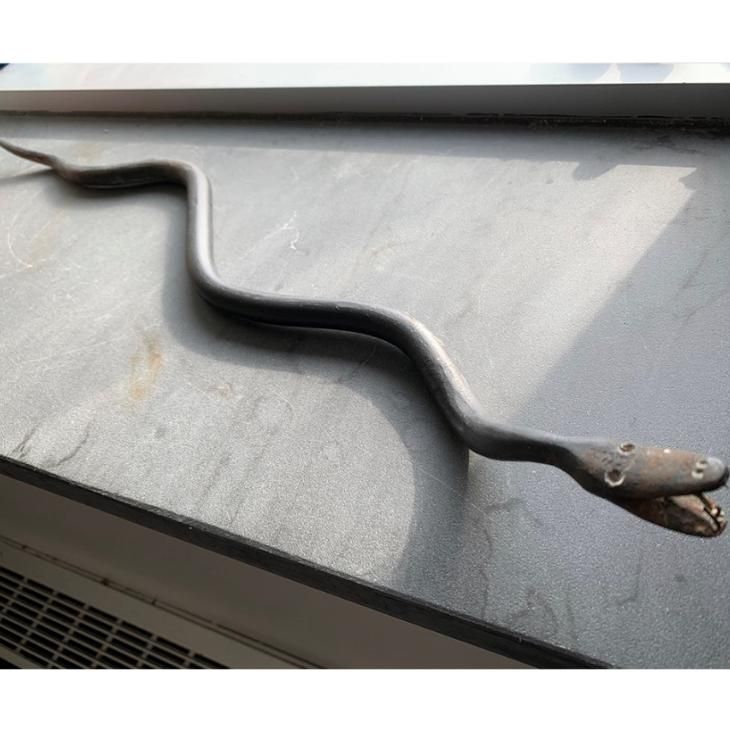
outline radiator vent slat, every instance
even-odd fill
[[[59,668],[222,668],[222,665],[185,647],[22,575],[0,565],[0,645],[40,667]]]
[[[99,650],[103,645],[98,640],[95,645],[79,632],[79,627],[77,626],[70,641],[66,641],[63,633],[68,627],[61,626],[55,621],[53,627],[48,625],[52,622],[47,620],[46,625],[42,623],[36,624],[35,629],[37,634],[34,638],[36,644],[41,643],[51,644],[54,648],[52,659],[60,652],[59,647],[66,644],[69,652],[72,652],[74,656],[83,656],[82,666],[97,666],[96,661]],[[18,624],[18,618],[17,609],[10,609],[4,618],[13,628],[22,632],[25,627]],[[125,667],[132,668],[137,667],[138,657],[130,653],[124,658],[117,656]],[[4,619],[0,619],[1,626]],[[17,606],[20,601],[15,601]]]
[[[75,635],[76,639],[98,649],[103,642],[108,641],[108,635],[113,634],[116,639],[114,648],[134,661],[131,666],[135,666],[138,659],[140,646],[146,646],[152,634],[123,621],[119,621],[108,614],[88,606],[88,614],[85,621],[75,627]],[[52,591],[39,602],[39,595],[35,590],[33,598],[28,597],[32,594],[30,590],[20,595],[11,595],[11,589],[4,584],[0,575],[0,602],[10,601],[18,606],[26,608],[30,612],[36,610],[44,613],[44,629],[66,632],[68,622],[73,623],[78,614],[78,609],[64,604],[61,595]],[[180,652],[175,644],[158,637],[159,647],[152,645],[147,654],[161,663],[160,666],[171,668],[190,660],[190,652]]]

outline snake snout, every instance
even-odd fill
[[[694,479],[703,483],[703,491],[715,489],[726,484],[730,475],[730,468],[720,459],[713,457],[704,457],[696,462],[695,466],[691,474]]]
[[[728,482],[729,469],[721,459],[692,452],[669,448],[638,446],[628,441],[619,444],[605,443],[588,444],[572,449],[571,473],[584,487],[596,495],[611,499],[650,499],[700,493],[715,490]]]

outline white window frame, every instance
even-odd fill
[[[0,112],[29,113],[279,115],[384,115],[546,117],[662,119],[683,121],[730,120],[730,64],[689,64],[83,64],[11,64],[0,70]]]

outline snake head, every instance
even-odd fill
[[[616,442],[572,444],[568,449],[563,468],[589,492],[610,501],[642,518],[664,527],[688,534],[703,536],[713,536],[721,534],[725,527],[726,521],[721,508],[704,494],[725,485],[730,472],[722,460],[692,452],[668,448],[638,446],[630,442]]]

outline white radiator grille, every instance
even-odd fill
[[[55,668],[223,668],[220,664],[193,651],[29,578],[0,565],[0,645],[40,667]]]

